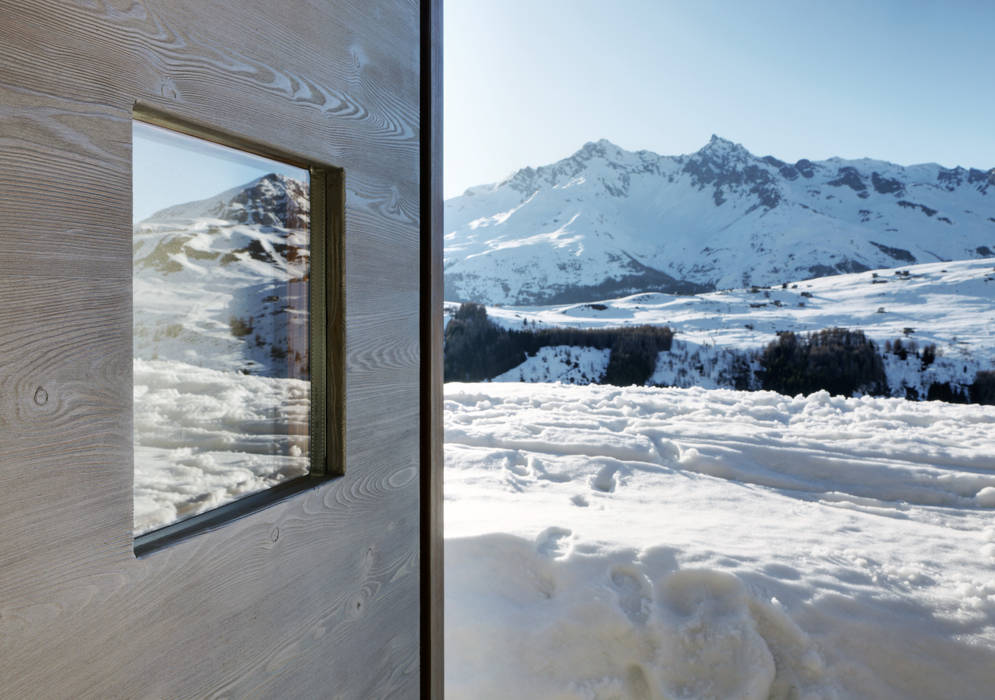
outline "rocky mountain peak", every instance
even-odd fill
[[[579,176],[589,169],[595,161],[602,161],[614,171],[625,171],[629,166],[629,161],[634,161],[635,156],[605,138],[595,142],[588,142],[572,155],[555,163],[537,168],[529,166],[520,169],[497,186],[506,185],[528,197],[539,189],[557,186]],[[472,195],[478,188],[472,188],[467,192]]]
[[[609,160],[618,160],[627,152],[607,139],[601,139],[595,142],[587,142],[574,156],[589,159],[600,157]]]
[[[743,146],[713,134],[708,144],[694,154],[684,163],[683,172],[689,175],[693,184],[700,189],[711,187],[715,206],[721,206],[726,200],[729,193],[735,190],[743,189],[755,197],[754,208],[763,207],[770,209],[776,207],[782,198],[777,182],[778,178],[773,174],[771,166],[778,167],[769,161],[756,158]]]
[[[594,300],[640,291],[684,292],[695,287],[721,288],[784,283],[788,280],[916,263],[990,256],[995,247],[995,171],[922,165],[906,167],[870,158],[784,161],[772,156],[755,156],[742,145],[714,134],[704,147],[689,155],[667,156],[645,151],[629,152],[604,139],[587,143],[567,158],[539,167],[524,168],[502,183],[477,188],[446,203],[446,291],[448,299],[525,304]]]
[[[235,224],[252,224],[290,229],[307,229],[309,222],[309,191],[306,183],[279,173],[269,173],[257,179],[205,199],[174,205],[156,212],[147,218],[145,222],[159,222],[205,218],[223,219]]]
[[[136,225],[133,249],[135,271],[162,276],[186,271],[198,279],[207,269],[233,271],[242,274],[296,278],[305,274],[308,256],[309,194],[307,183],[279,173],[271,173],[206,199],[180,204],[161,210]],[[268,273],[258,266],[246,268],[242,263],[261,262],[269,266]]]
[[[281,227],[291,229],[303,229],[309,226],[309,195],[307,185],[297,180],[281,174],[270,173],[254,181],[236,194],[220,212],[219,217],[237,223],[256,224]]]
[[[750,160],[755,157],[742,145],[713,134],[707,144],[694,154],[691,158],[706,159],[712,161],[724,163],[734,163]]]

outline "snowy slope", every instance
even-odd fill
[[[914,263],[995,256],[995,171],[922,165],[905,167],[871,159],[783,162],[772,157],[758,158],[737,144],[715,137],[699,151],[686,156],[662,156],[646,151],[628,152],[604,140],[587,144],[570,158],[537,169],[525,168],[501,183],[476,187],[446,202],[445,266],[447,299],[509,304],[585,301],[643,291],[683,292],[740,287]]]
[[[206,367],[274,376],[287,375],[289,363],[295,376],[307,376],[308,299],[307,294],[309,201],[305,184],[281,175],[272,174],[206,200],[173,206],[136,224],[133,237],[135,309],[135,357],[177,360]]]
[[[555,382],[571,384],[585,384],[596,383],[606,370],[609,360],[610,350],[585,347],[561,346],[541,347],[536,355],[529,357],[519,366],[493,378],[494,382]]]
[[[308,467],[310,399],[309,394],[308,185],[281,175],[271,174],[204,200],[171,206],[134,225],[133,240],[134,335],[135,531],[136,535],[307,473]]]
[[[995,408],[885,399],[841,399],[821,393],[793,399],[768,392],[506,384],[446,385],[446,691],[450,698],[564,698],[880,699],[989,698],[995,682]]]
[[[970,384],[979,370],[995,370],[995,258],[917,265],[832,276],[764,288],[731,289],[694,295],[642,294],[596,302],[534,307],[488,307],[487,312],[490,319],[508,328],[559,326],[590,328],[645,324],[670,326],[676,333],[671,353],[661,353],[652,383],[678,386],[733,387],[730,371],[737,353],[759,350],[774,339],[778,331],[806,332],[836,327],[862,330],[883,349],[886,342],[902,339],[903,344],[936,345],[938,359],[924,371],[918,358],[886,355],[885,365],[893,395],[906,396],[906,386],[924,397],[931,382]],[[547,365],[532,357],[522,367],[508,371],[503,380],[554,381],[558,378],[542,371]],[[450,312],[457,306],[450,302],[446,307]]]

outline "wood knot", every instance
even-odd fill
[[[179,98],[179,91],[174,81],[169,77],[162,77],[159,86],[161,96],[167,98],[175,100]]]
[[[348,606],[348,613],[352,618],[356,618],[362,615],[363,612],[364,602],[362,594],[358,594],[349,601]]]
[[[280,531],[278,527],[274,527],[272,531],[271,532],[271,541],[275,543],[279,539],[280,535]]]
[[[34,394],[34,402],[39,406],[43,406],[47,403],[48,399],[48,393],[43,387],[39,386]]]

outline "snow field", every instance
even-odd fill
[[[995,408],[878,398],[788,397],[769,392],[515,384],[447,384],[446,389],[446,696],[457,698],[983,698],[995,684]]]
[[[310,382],[295,379],[262,377],[199,367],[176,361],[134,359],[135,414],[134,419],[135,447],[135,535],[210,509],[281,482],[308,473]]]
[[[526,358],[522,364],[492,379],[495,382],[557,382],[569,384],[587,384],[598,381],[604,374],[609,361],[610,349],[601,349],[586,347],[560,346],[547,346],[539,349],[536,355]]]
[[[307,274],[307,232],[234,224],[218,219],[182,219],[169,225],[154,222],[140,224],[135,234],[134,315],[135,357],[174,360],[220,370],[252,369],[254,374],[277,376],[286,373],[286,366],[275,366],[270,353],[273,348],[288,349],[288,335],[296,340],[303,334],[306,338],[308,321],[306,289],[298,280]],[[256,260],[245,252],[232,253],[254,243],[273,258],[272,264]],[[240,319],[252,327],[246,338],[233,335],[230,319]],[[291,264],[274,249],[276,245],[293,247],[301,258]],[[234,261],[223,263],[224,255],[233,255]],[[161,269],[167,264],[177,265],[177,270]],[[191,261],[190,255],[196,253],[201,258]],[[153,251],[169,250],[168,256]]]
[[[487,307],[488,317],[509,328],[521,328],[524,321],[539,326],[563,326],[591,328],[646,324],[671,326],[681,340],[706,345],[758,348],[770,341],[778,330],[813,331],[836,326],[862,330],[876,340],[914,340],[921,346],[933,341],[948,355],[976,354],[983,360],[995,359],[990,340],[995,329],[995,258],[914,265],[792,282],[786,287],[731,289],[695,295],[645,293],[589,304]],[[914,330],[911,336],[904,335],[905,328]]]
[[[696,295],[641,294],[594,303],[528,307],[487,307],[488,318],[509,329],[549,327],[603,328],[645,324],[669,326],[676,334],[671,352],[661,352],[649,385],[716,388],[733,388],[737,366],[747,352],[758,352],[785,330],[802,333],[837,327],[861,330],[884,352],[884,344],[899,339],[906,348],[913,343],[921,350],[933,343],[937,349],[935,361],[925,368],[913,351],[904,360],[888,352],[882,356],[892,396],[904,397],[908,388],[925,398],[932,382],[969,386],[979,371],[995,369],[995,273],[995,258],[926,264],[807,280],[767,289],[732,289]],[[501,381],[582,383],[581,376],[599,378],[607,364],[607,354],[602,365],[589,348],[561,348],[544,351],[501,376]],[[571,372],[567,355],[588,357],[583,372]],[[447,319],[459,305],[447,302]]]

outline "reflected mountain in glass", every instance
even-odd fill
[[[309,184],[306,170],[287,176],[288,166],[238,152],[206,141],[135,123],[136,146],[150,132],[160,150],[171,137],[177,140],[175,159],[185,160],[196,145],[200,175],[216,159],[219,189],[205,199],[168,205],[134,225],[133,240],[134,346],[135,530],[137,535],[308,473],[310,400],[309,313]],[[244,174],[247,160],[264,173],[231,188],[225,178]],[[155,169],[156,164],[135,162],[135,168]],[[174,162],[162,168],[164,175],[176,169]],[[136,177],[136,201],[146,196],[138,191],[140,179]],[[242,167],[230,168],[233,159]]]

